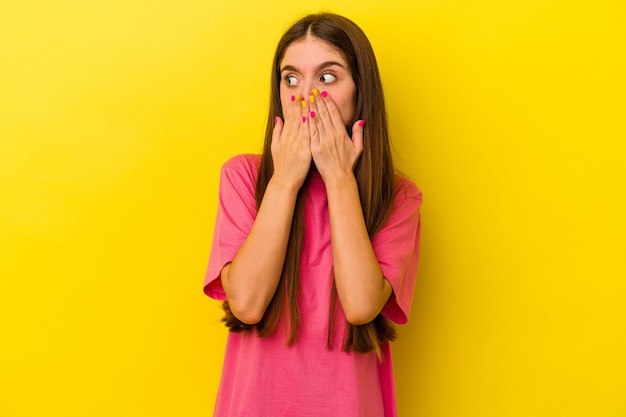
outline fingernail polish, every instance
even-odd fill
[[[321,93],[322,97],[325,97],[323,98],[327,97],[328,93],[326,91],[322,91]]]
[[[310,113],[310,117],[313,118],[315,117],[315,112],[311,111]]]
[[[307,118],[304,116],[302,118],[302,122],[305,123],[306,123]]]
[[[300,96],[298,95],[296,95],[295,98],[296,101],[300,101]]]
[[[309,97],[309,101],[312,103],[316,102],[315,101],[315,99],[314,95],[312,95]]]
[[[302,107],[302,108],[306,108],[306,101],[304,100],[301,101]]]
[[[319,90],[317,89],[313,89],[312,91],[315,96],[319,95]]]
[[[359,122],[359,126],[364,126],[365,122],[366,121],[362,120]]]
[[[296,98],[293,94],[291,97],[291,101],[294,102]]]
[[[275,124],[279,123],[278,122],[278,118],[279,119],[276,115],[275,120]]]

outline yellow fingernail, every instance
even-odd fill
[[[315,102],[315,98],[312,94],[309,98],[309,100],[312,104],[313,103]]]
[[[296,101],[300,101],[300,96],[298,95],[296,95],[295,98]]]
[[[306,101],[304,100],[301,101],[302,107],[302,108],[306,108]]]
[[[319,90],[317,89],[313,89],[312,91],[315,96],[319,95]]]

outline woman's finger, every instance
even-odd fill
[[[289,131],[294,133],[298,131],[299,127],[299,122],[301,119],[300,115],[301,113],[301,96],[297,95],[292,95],[289,103],[287,104],[286,109],[283,109],[285,116],[285,122],[289,127]]]
[[[299,140],[305,141],[308,145],[311,136],[310,132],[309,107],[306,100],[303,97],[300,103],[301,107],[301,120],[300,127],[298,132],[298,136]]]
[[[313,90],[312,95],[309,96],[309,113],[308,111],[309,119],[309,127],[311,142],[314,144],[318,143],[320,138],[320,119],[318,113],[318,111],[316,95],[320,95],[317,90]]]
[[[272,134],[272,144],[277,144],[280,139],[281,135],[284,125],[283,121],[280,117],[276,116],[275,116],[274,120],[275,124]]]
[[[320,120],[326,133],[329,134],[332,132],[345,132],[345,127],[338,109],[334,101],[326,91],[322,91],[318,100],[318,107],[320,115]]]
[[[363,147],[363,142],[364,134],[363,136],[365,120],[358,120],[353,124],[352,129],[352,143],[358,156],[362,153]]]

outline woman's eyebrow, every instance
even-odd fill
[[[338,66],[344,69],[345,69],[345,67],[342,63],[335,61],[328,61],[321,64],[317,67],[317,71],[318,71],[325,68],[333,66]],[[285,71],[290,71],[299,72],[299,71],[295,66],[289,65],[285,65],[285,66],[281,68],[281,73]]]

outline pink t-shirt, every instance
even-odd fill
[[[341,348],[346,328],[345,318],[338,301],[331,338],[332,347],[327,349],[330,297],[332,285],[332,254],[328,210],[324,183],[316,171],[311,171],[304,207],[305,223],[304,244],[301,262],[301,294],[298,299],[302,323],[295,344],[286,347],[286,336],[280,327],[272,336],[261,338],[252,333],[229,333],[221,381],[214,416],[219,417],[308,417],[391,417],[397,414],[390,346],[387,342],[383,347],[383,362],[379,363],[375,353],[361,354],[343,352]],[[372,238],[372,244],[384,275],[393,286],[393,293],[382,312],[388,319],[400,324],[405,324],[409,316],[418,264],[419,253],[421,192],[408,179],[400,179],[393,210],[384,227]],[[239,155],[229,160],[222,168],[217,219],[209,264],[204,283],[204,292],[218,301],[226,298],[220,279],[221,269],[233,259],[249,233],[256,215],[255,187],[260,157],[256,155]]]

